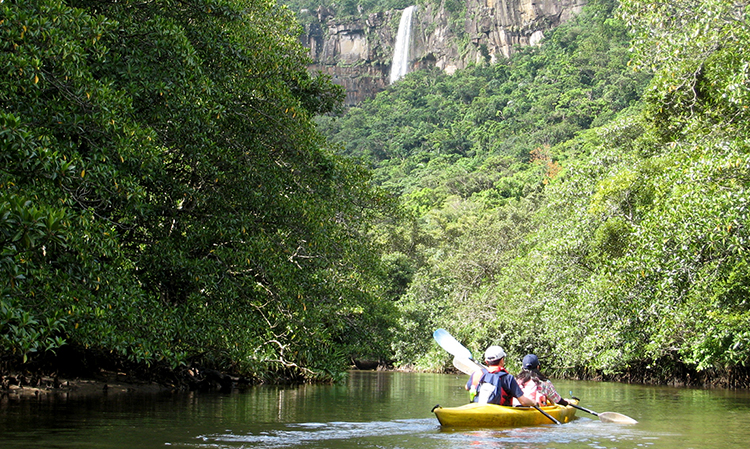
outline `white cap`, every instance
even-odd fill
[[[500,346],[494,345],[487,348],[485,352],[485,362],[493,362],[498,361],[506,356],[506,354]]]

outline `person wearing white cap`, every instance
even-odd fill
[[[569,403],[558,393],[550,380],[540,372],[540,363],[538,357],[534,354],[527,354],[523,360],[522,371],[518,374],[517,381],[524,392],[525,396],[532,398],[537,405],[547,405],[548,401],[565,406]]]
[[[465,388],[471,392],[472,402],[497,404],[511,406],[514,398],[522,405],[531,407],[535,404],[534,400],[526,396],[513,376],[504,368],[505,352],[500,346],[493,345],[487,348],[485,355],[486,368],[483,367],[471,374]]]

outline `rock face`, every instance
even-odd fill
[[[556,27],[581,11],[587,0],[465,0],[465,20],[458,21],[458,12],[451,13],[445,7],[445,1],[438,5],[419,5],[413,16],[409,58],[410,71],[434,66],[450,74],[471,64],[485,61],[491,63],[510,56],[516,46],[536,45],[544,38],[544,32]],[[352,106],[387,88],[395,41],[402,10],[389,11],[338,20],[330,10],[320,6],[307,25],[301,39],[314,61],[309,70],[330,75],[334,82],[345,87],[347,93],[346,104]]]

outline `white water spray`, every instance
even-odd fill
[[[411,38],[412,17],[416,6],[412,5],[403,10],[400,21],[394,51],[390,75],[390,83],[392,84],[399,79],[408,73],[409,65],[409,50]]]

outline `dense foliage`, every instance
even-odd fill
[[[506,346],[513,360],[532,350],[561,371],[591,374],[637,372],[657,379],[671,377],[684,368],[702,371],[744,366],[750,357],[747,190],[750,172],[748,149],[748,13],[745,3],[710,0],[659,2],[624,0],[620,3],[593,0],[579,17],[553,31],[539,49],[526,49],[505,63],[469,69],[450,77],[437,73],[413,73],[374,100],[340,118],[321,121],[322,128],[350,154],[361,157],[375,168],[375,180],[400,194],[415,218],[407,224],[384,227],[380,237],[391,244],[392,257],[408,280],[400,300],[402,328],[393,346],[401,362],[434,369],[448,363],[448,356],[429,340],[432,329],[446,327],[478,353],[491,342]]]
[[[305,50],[297,41],[299,29],[291,13],[265,0],[202,0],[146,2],[71,0],[8,0],[0,4],[0,125],[0,244],[0,355],[6,364],[34,363],[56,349],[102,363],[178,368],[194,362],[260,379],[278,375],[299,379],[321,378],[342,372],[352,357],[383,358],[387,353],[393,317],[393,303],[378,300],[385,286],[377,253],[362,236],[374,217],[386,210],[388,201],[369,185],[367,172],[330,152],[310,121],[313,115],[332,111],[344,93],[325,78],[307,74]]]
[[[621,22],[613,21],[608,7],[591,5],[586,17],[551,34],[542,49],[522,48],[511,60],[464,70],[455,77],[436,71],[417,71],[374,100],[352,109],[342,118],[322,120],[321,125],[334,142],[346,143],[345,154],[363,157],[376,169],[377,181],[405,196],[415,207],[427,201],[426,206],[438,205],[451,195],[468,198],[474,195],[482,196],[484,201],[503,203],[509,198],[520,198],[529,184],[538,181],[537,172],[527,179],[531,154],[544,159],[548,147],[570,139],[580,130],[605,123],[636,102],[648,77],[624,70],[629,59],[627,30]]]
[[[679,0],[672,2],[591,0],[579,17],[548,33],[542,47],[519,50],[509,61],[472,67],[450,76],[429,70],[412,73],[373,100],[334,117],[343,93],[325,78],[309,76],[293,13],[266,0],[201,0],[149,2],[70,0],[7,1],[0,3],[0,134],[0,355],[4,366],[40,363],[54,351],[82,354],[90,361],[176,369],[194,362],[264,379],[276,375],[302,380],[335,376],[354,358],[389,359],[423,368],[442,369],[449,358],[430,338],[433,329],[444,326],[478,354],[487,344],[503,344],[514,362],[531,350],[560,372],[587,374],[639,372],[662,379],[686,368],[703,372],[745,366],[750,359],[750,262],[748,258],[750,47],[748,4],[723,0]],[[383,3],[336,3],[352,15],[359,5],[377,10]],[[401,199],[401,214],[392,214],[390,197]],[[292,10],[326,3],[289,3]]]

